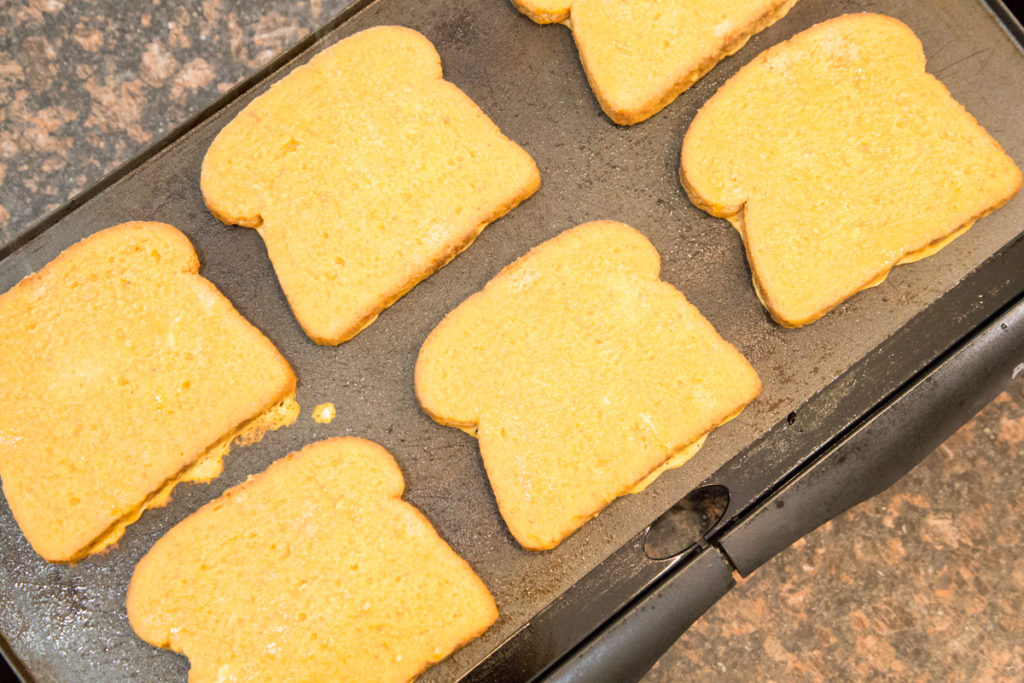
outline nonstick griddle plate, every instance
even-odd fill
[[[454,549],[469,561],[494,593],[502,616],[488,632],[425,674],[425,680],[447,680],[465,672],[671,505],[851,367],[1009,242],[1024,229],[1024,202],[1019,197],[933,257],[896,269],[884,284],[860,294],[806,329],[787,330],[772,323],[755,297],[740,240],[731,226],[692,207],[678,183],[677,164],[683,134],[698,107],[733,73],[762,50],[819,21],[851,11],[879,11],[908,22],[924,43],[929,67],[1019,163],[1024,157],[1024,122],[1018,109],[1024,88],[1024,57],[984,4],[960,0],[802,1],[783,19],[756,37],[654,118],[631,128],[616,127],[601,113],[587,85],[569,32],[562,26],[536,26],[503,0],[483,2],[376,0],[351,15],[281,71],[244,92],[60,219],[0,264],[0,292],[45,264],[70,244],[101,229],[128,220],[157,220],[174,224],[193,240],[205,275],[280,348],[296,370],[303,413],[295,426],[269,434],[257,445],[233,448],[221,477],[209,484],[180,485],[168,506],[145,513],[112,551],[71,566],[48,565],[29,548],[5,506],[0,506],[0,633],[26,669],[42,681],[184,680],[186,658],[148,646],[132,633],[123,608],[126,588],[136,562],[166,530],[205,503],[292,450],[329,436],[356,435],[378,441],[394,455],[407,481],[406,499],[420,508]],[[750,359],[763,379],[764,393],[735,420],[717,430],[690,464],[665,474],[644,493],[621,498],[554,550],[535,554],[521,549],[509,535],[497,511],[473,437],[433,422],[418,408],[413,391],[413,369],[420,344],[445,314],[529,248],[583,221],[608,218],[627,222],[645,234],[662,254],[662,278],[681,289],[718,330]],[[446,77],[471,96],[505,133],[533,155],[543,175],[540,192],[484,231],[466,252],[408,294],[353,340],[338,347],[318,347],[305,337],[289,312],[258,235],[250,229],[224,227],[205,210],[198,185],[201,160],[213,136],[252,98],[283,73],[344,36],[376,24],[401,24],[421,31],[438,47]],[[336,403],[339,415],[329,426],[313,423],[309,409],[325,400]]]

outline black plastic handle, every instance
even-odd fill
[[[542,677],[550,681],[618,682],[639,680],[687,628],[733,586],[732,567],[745,576],[803,536],[844,511],[888,488],[992,400],[1016,375],[1024,373],[1024,301],[1018,302],[910,382],[847,434],[730,528],[708,540],[714,544],[647,592]]]
[[[715,541],[744,577],[792,543],[849,508],[887,489],[984,407],[1020,373],[1024,359],[1024,301],[1020,301],[903,388],[850,433]]]
[[[639,680],[689,626],[693,623],[735,584],[731,570],[717,549],[709,547],[642,597],[624,613],[613,619],[571,655],[545,674],[544,680],[561,682],[582,681],[589,683],[625,683]]]
[[[5,641],[0,637],[0,683],[24,683],[31,680],[26,670],[22,667]]]

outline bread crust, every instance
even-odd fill
[[[391,455],[381,445],[350,436],[317,442],[289,455],[202,507],[166,533],[138,563],[128,588],[126,606],[132,629],[148,643],[185,654],[190,659],[190,681],[245,680],[409,680],[486,630],[498,616],[490,592],[469,565],[450,548],[418,509],[401,499],[405,480]]]
[[[198,275],[199,262],[191,243],[180,231],[166,224],[133,222],[103,230],[74,245],[0,297],[0,399],[5,407],[0,419],[0,472],[7,501],[25,536],[40,555],[51,562],[74,562],[111,544],[146,507],[166,503],[170,489],[214,446],[225,452],[233,436],[295,391],[295,375],[270,341],[243,318],[208,280]]]
[[[936,252],[982,217],[1004,205],[1021,188],[1021,171],[981,126],[926,69],[923,47],[910,28],[892,17],[867,13],[846,15],[823,22],[762,53],[725,83],[697,114],[684,138],[680,161],[680,182],[695,206],[733,223],[743,239],[755,289],[773,319],[786,328],[812,323],[857,292],[881,283],[892,268]]]
[[[797,0],[643,0],[624,3],[605,0],[583,0],[548,2],[533,0],[512,0],[519,10],[538,23],[564,22],[571,28],[591,88],[603,111],[614,122],[620,125],[634,125],[655,115],[725,58],[740,50],[750,38],[785,16]]]
[[[539,189],[540,175],[531,157],[510,139],[456,86],[442,79],[440,57],[429,40],[414,30],[393,26],[371,28],[339,41],[296,69],[250,103],[216,136],[203,161],[201,186],[208,209],[222,222],[258,229],[285,295],[305,333],[318,344],[335,345],[352,338],[409,290],[467,248],[490,222],[495,221]]]
[[[422,409],[438,423],[464,429],[478,438],[481,455],[500,511],[513,537],[527,550],[551,549],[617,497],[641,488],[666,467],[681,465],[695,451],[688,448],[737,413],[761,391],[758,375],[742,355],[722,338],[677,289],[659,279],[659,255],[650,242],[630,226],[610,221],[600,221],[575,227],[538,246],[505,269],[446,316],[422,345],[415,369],[415,390]]]
[[[521,12],[537,23],[541,24],[558,23],[568,20],[573,0],[511,0],[513,5]]]

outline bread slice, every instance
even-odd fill
[[[539,173],[530,155],[510,141],[459,88],[442,79],[440,59],[432,44],[418,32],[398,26],[371,28],[340,41],[289,74],[242,110],[214,139],[202,164],[201,188],[209,210],[222,222],[256,228],[265,242],[268,254],[296,318],[310,337],[319,344],[338,344],[354,336],[412,287],[468,247],[487,224],[505,214],[539,187]]]
[[[740,49],[751,36],[768,27],[787,13],[796,0],[580,0],[512,0],[520,10],[539,23],[566,22],[570,25],[590,85],[601,107],[612,121],[624,126],[638,123],[656,114],[722,60]]]
[[[485,631],[498,615],[494,601],[479,577],[437,534],[427,519],[413,506],[401,500],[403,476],[390,454],[376,443],[356,438],[336,438],[312,444],[275,462],[266,471],[233,488],[171,529],[139,562],[127,591],[127,612],[132,628],[148,643],[186,654],[190,661],[189,681],[405,681]]]
[[[234,437],[253,428],[274,426],[260,419],[294,393],[296,380],[290,368],[268,339],[247,322],[210,282],[197,274],[199,262],[189,240],[173,226],[157,223],[127,223],[98,232],[67,249],[53,261],[0,296],[0,477],[10,510],[33,548],[49,562],[71,562],[111,544],[146,507],[164,503],[171,487],[183,478],[208,479],[219,474],[219,460]]]
[[[534,248],[448,314],[422,345],[415,371],[415,388],[421,406],[436,422],[465,429],[478,437],[482,458],[501,513],[516,541],[530,550],[552,548],[618,496],[649,483],[649,476],[739,411],[760,392],[760,382],[753,368],[672,285],[659,280],[660,256],[644,236],[626,224],[604,221],[580,225]]]
[[[979,124],[926,69],[923,47],[910,28],[896,19],[876,14],[852,14],[825,21],[762,53],[725,83],[697,114],[683,140],[680,174],[683,186],[696,206],[731,221],[742,235],[757,293],[777,323],[791,328],[812,322],[858,291],[881,282],[894,265],[927,256],[968,228],[974,221],[1006,203],[1021,186],[1021,171]]]
[[[573,4],[573,0],[511,0],[514,6],[521,12],[537,23],[544,24],[568,21]]]

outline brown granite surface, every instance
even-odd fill
[[[767,563],[715,605],[666,654],[644,680],[648,683],[675,681],[795,680],[1024,681],[1024,492],[1024,380],[1018,380],[892,488],[829,522]]]
[[[193,114],[210,104],[229,88],[351,4],[354,0],[247,1],[241,0],[131,0],[0,0],[0,248],[44,215],[144,149]]]
[[[1024,680],[1024,559],[1020,551],[1024,522],[1021,457],[1024,440],[1024,382],[1020,380],[891,490],[822,527],[767,564],[729,594],[680,639],[644,680],[795,680],[896,678],[902,680]],[[242,1],[3,0],[0,11],[0,248],[44,215],[134,155],[341,9],[352,0]]]

